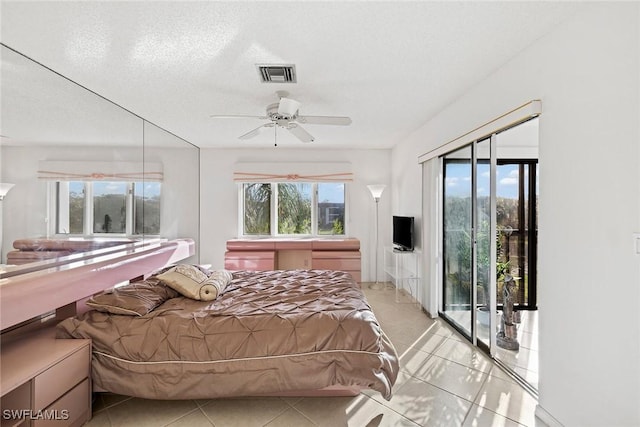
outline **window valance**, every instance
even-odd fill
[[[352,165],[348,162],[239,162],[235,164],[234,175],[234,181],[239,182],[344,182],[353,181]]]
[[[143,181],[153,181],[158,182],[163,180],[163,163],[153,162],[91,162],[68,161],[39,161],[38,178],[51,181],[124,181],[128,182]]]

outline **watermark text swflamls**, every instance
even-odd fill
[[[46,410],[16,409],[6,409],[2,411],[2,419],[7,420],[19,420],[23,419],[36,420],[51,420],[56,421],[69,419],[69,410],[64,409],[62,410]]]

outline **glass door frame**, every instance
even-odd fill
[[[441,222],[442,235],[440,241],[442,258],[441,275],[439,313],[450,325],[469,340],[474,341],[474,331],[475,319],[472,308],[475,300],[472,291],[474,284],[474,264],[473,259],[468,260],[470,265],[466,265],[460,259],[469,254],[467,249],[461,255],[458,249],[456,262],[449,262],[447,241],[449,237],[447,226],[447,181],[449,177],[447,173],[447,164],[459,164],[464,165],[469,164],[470,180],[473,173],[473,142],[457,148],[441,157],[443,178],[441,213],[442,211]],[[447,310],[448,307],[460,305],[460,289],[465,281],[464,273],[465,267],[469,267],[469,285],[468,300],[470,316],[467,323],[464,313],[457,321],[450,313],[454,311],[467,311],[465,310]],[[455,245],[451,242],[453,246],[465,246],[465,242],[469,243],[470,257],[473,257],[473,204],[469,209],[470,217],[466,216],[463,220],[463,224],[457,224],[462,229],[450,231],[464,231],[467,226],[470,233],[469,238],[456,238]],[[462,157],[456,157],[448,163],[447,156],[458,153]],[[455,266],[456,271],[449,271],[451,263]],[[450,279],[453,275],[457,275],[457,279]],[[468,197],[471,198],[473,191],[471,190]],[[456,280],[458,287],[454,286]]]
[[[495,213],[497,209],[496,184],[497,163],[496,138],[497,132],[476,140],[441,156],[441,170],[443,174],[443,188],[441,204],[441,223],[442,235],[439,242],[443,261],[441,262],[440,298],[438,310],[438,314],[473,344],[494,357],[497,343],[496,339],[497,285],[497,279],[496,274],[490,274],[496,270],[497,242],[497,219]],[[444,259],[445,249],[445,235],[446,195],[444,189],[446,177],[446,155],[466,148],[471,147],[471,255],[470,310],[471,315],[469,332],[445,312],[445,305],[446,269],[447,265]],[[490,188],[489,193],[489,200],[491,212],[488,238],[490,243],[489,254],[489,317],[489,344],[479,340],[477,335],[478,323],[478,318],[477,314],[478,306],[478,217],[477,207],[478,203],[478,179],[477,172],[478,159],[477,152],[478,144],[489,141]]]
[[[474,161],[472,180],[472,198],[474,206],[473,226],[474,232],[474,269],[475,273],[474,296],[474,332],[472,341],[473,345],[479,347],[494,358],[497,344],[497,284],[497,254],[498,250],[497,243],[497,163],[497,134],[495,133],[488,137],[474,141],[473,157]],[[477,280],[478,276],[477,272],[479,265],[477,256],[479,252],[478,243],[481,230],[478,221],[478,166],[477,146],[485,142],[489,142],[489,230],[487,238],[489,243],[488,255],[489,259],[488,289],[489,297],[489,320],[488,324],[489,332],[489,344],[478,339],[478,320],[477,316],[479,308],[477,301],[478,285]]]

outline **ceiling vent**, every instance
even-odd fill
[[[257,66],[262,82],[267,83],[296,83],[296,78],[295,65],[291,64],[281,65],[274,65],[258,64]]]

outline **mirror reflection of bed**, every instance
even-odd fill
[[[58,258],[80,253],[129,244],[139,241],[138,239],[124,238],[96,238],[71,237],[67,238],[28,238],[15,240],[12,245],[14,249],[7,253],[7,265],[22,265],[34,262]]]

